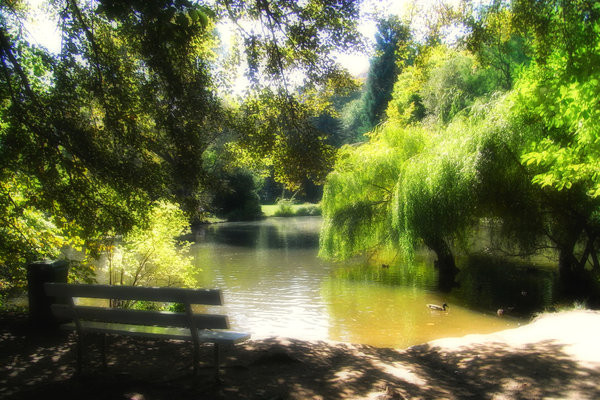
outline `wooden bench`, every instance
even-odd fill
[[[193,369],[195,377],[198,369],[200,343],[214,343],[214,361],[216,378],[219,379],[219,346],[224,345],[231,345],[250,339],[250,334],[230,331],[227,315],[205,314],[194,313],[192,305],[223,305],[221,290],[170,288],[172,287],[140,287],[54,283],[45,283],[45,294],[67,304],[51,304],[53,315],[59,319],[73,321],[61,324],[62,329],[77,331],[77,374],[81,374],[83,357],[84,335],[90,333],[134,336],[158,339],[170,339],[191,341],[193,345]],[[147,311],[118,308],[85,306],[76,304],[75,298],[111,299],[121,301],[146,301],[183,304],[186,312]],[[104,335],[102,350],[103,362],[106,366],[105,345]]]

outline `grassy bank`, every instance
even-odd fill
[[[262,212],[267,217],[271,217],[275,216],[279,217],[310,216],[321,215],[321,208],[320,204],[308,203],[296,204],[286,201],[272,205],[261,205]]]

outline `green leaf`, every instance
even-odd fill
[[[207,27],[209,22],[209,18],[206,13],[202,12],[198,12],[198,17],[203,28],[205,28]]]

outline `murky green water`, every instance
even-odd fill
[[[228,314],[233,328],[250,332],[256,338],[276,335],[313,340],[326,339],[388,347],[405,347],[442,337],[491,332],[514,327],[526,321],[513,316],[497,317],[496,310],[501,307],[515,307],[514,313],[523,315],[552,301],[552,272],[493,262],[483,258],[466,260],[461,265],[460,286],[449,293],[438,292],[436,271],[426,262],[410,266],[394,265],[388,267],[330,263],[318,258],[318,236],[321,220],[318,216],[295,218],[271,218],[259,222],[217,224],[208,226],[196,234],[193,252],[201,286],[223,289],[225,305],[220,311]],[[431,311],[426,305],[430,303],[440,304],[449,303],[447,312]]]

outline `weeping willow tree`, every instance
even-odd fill
[[[448,73],[457,62],[464,63],[473,60],[462,53],[441,47],[424,55],[415,67],[407,68],[399,77],[388,113],[390,121],[370,135],[369,143],[356,147],[347,147],[341,151],[334,171],[328,178],[324,193],[323,206],[325,221],[322,233],[322,256],[342,258],[387,247],[399,250],[410,259],[419,245],[424,244],[438,256],[436,264],[445,275],[452,276],[456,271],[452,248],[453,242],[462,241],[478,220],[477,196],[478,178],[477,163],[481,146],[480,136],[473,134],[476,125],[487,117],[487,113],[468,119],[458,116],[448,125],[442,124],[447,121],[444,108],[423,100],[421,107],[428,107],[420,114],[432,116],[426,124],[405,116],[414,114],[414,100],[427,98],[431,85],[450,87],[441,94],[448,92],[460,107],[453,111],[453,117],[473,105],[473,99],[480,91],[468,89],[471,82],[481,80],[485,73],[469,67],[462,70],[460,74]],[[465,90],[454,90],[457,85]],[[409,86],[401,83],[412,82]]]
[[[461,237],[466,229],[473,225],[475,206],[474,202],[476,174],[475,167],[475,155],[469,152],[471,138],[459,131],[452,135],[445,135],[441,132],[434,134],[438,139],[405,166],[403,175],[396,181],[392,218],[393,227],[399,233],[400,245],[409,256],[420,240],[437,255],[436,265],[443,271],[452,274],[456,269],[451,248],[453,240]]]
[[[425,245],[435,253],[440,271],[451,275],[455,271],[454,256],[459,244],[469,245],[469,240],[482,224],[491,225],[493,234],[492,247],[513,255],[531,255],[550,248],[556,259],[565,294],[588,299],[600,291],[593,284],[600,281],[600,200],[598,160],[598,121],[600,9],[596,3],[584,1],[567,2],[519,0],[500,10],[520,31],[510,30],[507,40],[520,35],[532,57],[509,57],[515,64],[502,73],[467,51],[458,51],[438,46],[422,49],[414,64],[400,73],[389,106],[387,127],[371,135],[369,144],[344,150],[333,173],[327,181],[323,211],[325,222],[322,234],[322,254],[331,257],[345,257],[378,248],[396,247],[409,258],[418,246]],[[490,31],[491,36],[470,38],[486,48],[500,32]],[[418,148],[404,147],[413,140],[421,144]]]
[[[382,246],[392,246],[398,241],[398,232],[392,228],[391,212],[394,196],[394,187],[406,162],[422,152],[427,143],[427,137],[423,131],[398,129],[386,124],[372,134],[369,142],[361,145],[345,146],[339,151],[335,169],[328,176],[324,189],[322,204],[324,212],[324,222],[320,242],[321,255],[328,257],[345,258],[367,252],[376,251]]]
[[[476,154],[468,151],[475,146],[470,137],[458,129],[448,136],[448,131],[430,132],[418,127],[402,127],[393,123],[389,123],[371,137],[371,142],[362,146],[344,148],[334,171],[328,178],[323,201],[325,221],[321,243],[323,256],[346,257],[385,246],[398,247],[410,258],[421,240],[438,255],[438,265],[451,270],[455,268],[450,243],[473,223],[476,180]]]
[[[457,128],[450,136],[447,131],[429,132],[419,127],[404,127],[390,122],[373,135],[369,143],[361,146],[343,148],[333,173],[328,177],[323,198],[324,222],[321,238],[321,254],[327,257],[343,258],[367,252],[375,252],[384,248],[398,249],[408,258],[412,258],[415,249],[422,243],[429,247],[437,256],[436,264],[445,275],[453,275],[456,271],[451,245],[475,224],[476,212],[475,204],[477,175],[476,170],[476,153],[469,151],[476,145],[467,134]]]
[[[422,125],[404,126],[393,119],[372,136],[369,144],[345,148],[325,187],[323,206],[324,223],[321,240],[321,256],[342,258],[392,247],[410,261],[417,248],[425,246],[437,256],[435,264],[439,271],[439,288],[450,289],[457,270],[455,259],[457,251],[469,252],[480,228],[484,227],[492,233],[487,249],[499,255],[531,256],[550,249],[557,257],[560,275],[565,287],[572,284],[572,272],[563,270],[563,263],[576,263],[583,273],[586,263],[592,262],[592,270],[596,269],[593,247],[581,237],[581,229],[594,232],[597,201],[587,195],[584,187],[576,185],[567,190],[557,191],[540,187],[534,179],[538,170],[523,162],[520,155],[529,148],[527,143],[545,132],[516,111],[520,100],[517,93],[509,92],[486,101],[475,102],[466,117],[455,117],[449,125],[427,130]],[[582,286],[578,279],[577,293],[589,293],[590,285]]]
[[[468,117],[457,117],[447,126],[427,130],[422,124],[409,126],[393,120],[371,136],[371,141],[365,145],[345,148],[326,184],[323,205],[325,221],[321,238],[321,254],[326,257],[341,258],[385,248],[396,249],[409,260],[413,257],[415,250],[424,245],[438,257],[435,263],[440,273],[440,288],[452,281],[457,271],[455,263],[455,249],[466,249],[483,221],[496,225],[499,236],[498,245],[509,243],[525,251],[533,251],[544,239],[544,233],[550,229],[545,219],[549,206],[520,162],[518,155],[522,147],[524,133],[517,123],[509,122],[509,110],[514,100],[508,94],[474,104]]]

